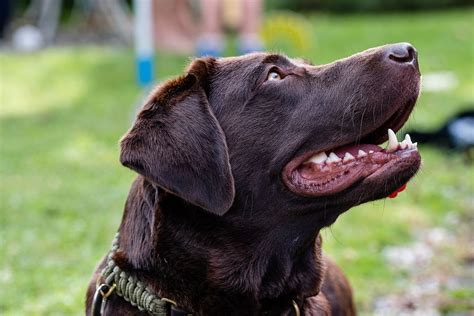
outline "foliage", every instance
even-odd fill
[[[319,10],[343,12],[370,11],[392,11],[438,9],[459,6],[467,6],[472,5],[472,2],[468,0],[271,0],[267,2],[267,7],[273,9],[283,9],[301,11],[307,12],[309,10]]]

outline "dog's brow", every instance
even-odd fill
[[[281,55],[277,54],[269,54],[271,55],[267,55],[263,60],[262,63],[281,63],[286,65],[290,65],[291,63],[287,58]]]
[[[311,60],[304,58],[295,58],[297,59],[293,59],[293,62],[297,64],[302,64],[312,66],[314,66],[314,64]]]

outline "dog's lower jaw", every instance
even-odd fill
[[[138,271],[160,295],[175,300],[181,308],[192,312],[196,315],[216,315],[225,313],[231,315],[256,315],[275,306],[281,306],[281,314],[292,308],[291,300],[303,302],[305,298],[315,296],[319,298],[313,302],[325,302],[324,296],[318,295],[323,280],[324,264],[321,252],[321,240],[315,228],[310,236],[306,236],[302,226],[301,238],[285,237],[285,231],[273,230],[273,235],[267,235],[263,232],[232,225],[220,217],[205,213],[173,196],[165,194],[160,195],[152,208],[150,198],[156,197],[156,189],[144,180],[139,178],[132,188],[120,231],[121,264],[123,268]],[[144,221],[143,216],[148,218],[147,222],[141,225],[135,223]],[[209,227],[202,232],[195,227]],[[325,309],[323,304],[318,308]]]

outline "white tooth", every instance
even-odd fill
[[[308,161],[314,163],[322,163],[327,160],[328,157],[327,156],[325,152],[321,152],[316,155],[312,156]]]
[[[347,151],[344,156],[343,161],[344,162],[350,161],[355,159],[356,158],[349,153]]]
[[[388,136],[389,140],[388,141],[388,145],[386,149],[387,152],[392,152],[397,150],[399,145],[396,134],[390,129],[388,129]]]
[[[340,162],[341,160],[342,159],[338,157],[335,153],[331,152],[329,155],[329,157],[326,162],[329,163]]]
[[[418,143],[416,142],[412,144],[413,146],[413,148],[417,148]]]
[[[411,135],[407,134],[405,136],[404,142],[405,141],[410,145],[412,145],[412,141],[410,136]]]
[[[403,140],[402,144],[403,142],[407,144],[407,148],[409,149],[413,149],[414,148],[413,144],[411,140],[411,138],[409,134],[406,134],[405,137],[404,142]]]
[[[360,157],[359,158],[367,156],[367,153],[366,152],[362,150],[358,150],[358,156],[356,157]]]
[[[399,144],[401,149],[403,150],[407,148],[410,148],[410,146],[406,140],[404,140],[400,143]]]
[[[369,150],[369,154],[371,154],[375,152],[373,150]]]

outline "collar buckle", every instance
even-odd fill
[[[297,303],[296,304],[295,300],[290,301],[292,302],[293,309],[295,314],[295,316],[301,316],[301,312],[299,307]]]

